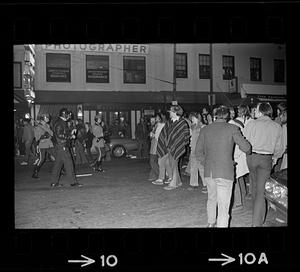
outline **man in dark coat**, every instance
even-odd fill
[[[63,166],[66,172],[66,176],[71,183],[71,186],[82,186],[76,179],[72,158],[70,151],[71,132],[67,124],[67,120],[69,119],[69,114],[67,108],[62,108],[59,113],[59,117],[54,124],[53,129],[55,139],[56,157],[52,172],[52,180],[51,187],[63,186],[59,182],[61,170],[62,170]]]
[[[218,227],[228,227],[229,212],[229,208],[234,178],[234,164],[233,155],[234,145],[237,144],[241,150],[247,154],[251,152],[251,146],[247,140],[243,136],[241,132],[237,126],[230,124],[226,122],[228,117],[229,112],[228,108],[221,106],[216,111],[216,121],[200,130],[199,136],[197,141],[195,153],[197,160],[199,160],[204,167],[204,177],[207,183],[208,195],[207,207],[208,219],[208,227],[214,227],[216,222]],[[218,208],[218,215],[216,218],[216,208]]]

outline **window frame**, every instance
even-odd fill
[[[188,53],[176,52],[175,68],[175,72],[176,78],[188,78]],[[185,56],[185,65],[184,63],[185,68],[184,70],[180,69],[180,70],[177,69],[178,64],[177,63],[177,57],[178,55]],[[178,75],[177,71],[185,71],[185,75],[183,76],[178,76]],[[182,66],[184,65],[179,65]]]
[[[55,83],[71,83],[71,54],[69,53],[48,53],[47,51],[46,56],[46,82]],[[68,69],[69,79],[67,80],[62,80],[57,81],[57,79],[55,80],[50,80],[48,69],[54,67],[48,67],[47,63],[48,56],[50,56],[51,55],[61,55],[68,56],[69,58],[69,68],[62,68],[64,69]],[[56,68],[57,70],[57,67]],[[59,70],[59,67],[58,68]]]
[[[262,81],[262,59],[260,58],[254,57],[250,57],[250,81],[253,81],[258,82]],[[251,63],[252,59],[254,61],[259,61],[259,66],[258,70],[257,68],[251,68]],[[257,69],[259,73],[259,77],[258,79],[253,77],[253,71],[257,71]]]
[[[86,65],[85,69],[86,71],[86,83],[90,83],[92,84],[94,83],[99,84],[106,83],[110,83],[109,65],[109,55],[91,55],[87,54],[85,55]],[[106,58],[108,62],[107,69],[88,69],[88,57],[104,57]],[[89,70],[100,71],[107,71],[108,74],[107,81],[88,81],[88,72]]]
[[[123,56],[123,84],[146,84],[146,56],[139,56],[125,55],[127,56]],[[132,58],[132,59],[136,58],[143,59],[144,63],[144,70],[133,70],[125,69],[125,64],[126,58]],[[127,81],[126,78],[125,73],[127,72],[133,72],[139,73],[143,72],[144,74],[144,80],[142,82],[138,82],[134,81],[135,82],[129,81]]]
[[[23,75],[22,70],[22,63],[23,62],[19,61],[14,62],[16,61],[13,62],[14,68],[15,70],[15,64],[19,65],[19,70],[20,76],[19,85],[17,86],[15,86],[15,77],[13,82],[14,88],[17,88],[22,89],[22,78],[23,80],[22,73]],[[15,71],[14,74],[15,76]]]
[[[274,76],[274,82],[277,83],[285,83],[285,60],[283,59],[273,59]],[[282,80],[278,80],[276,76],[276,71],[275,66],[276,68],[276,62],[280,62],[284,65],[282,65],[283,69],[283,75]]]
[[[222,76],[223,80],[230,80],[234,78],[235,76],[235,57],[231,55],[222,55],[222,64],[223,74]],[[231,77],[226,75],[226,72],[224,75],[224,69],[225,67],[229,67],[230,69],[230,66],[224,66],[224,58],[231,58],[233,63],[233,64],[232,68],[233,72],[231,76]]]
[[[198,55],[199,67],[199,79],[211,79],[211,69],[210,60],[211,62],[210,57],[211,57],[210,54],[200,54]],[[207,65],[201,65],[200,60],[201,56],[208,57],[209,64]],[[204,74],[204,76],[201,76],[201,67],[206,67],[210,68],[208,70],[208,75],[207,78]]]

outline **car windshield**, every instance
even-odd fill
[[[276,172],[274,172],[271,176],[271,178],[275,180],[281,184],[285,186],[287,186],[287,169],[283,169],[283,170]]]

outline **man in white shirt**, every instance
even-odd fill
[[[249,174],[252,181],[252,194],[254,203],[253,208],[253,213],[252,226],[257,227],[262,226],[265,214],[265,205],[264,198],[265,184],[270,175],[272,167],[283,154],[285,149],[283,143],[282,130],[280,125],[271,119],[273,112],[271,105],[268,103],[258,103],[255,114],[257,119],[248,122],[244,130],[244,135],[252,146],[252,154],[247,155],[247,163],[249,170]]]

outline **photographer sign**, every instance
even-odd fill
[[[44,44],[43,46],[42,44],[42,49],[47,50],[57,50],[84,51],[94,52],[113,53],[123,53],[144,54],[148,54],[149,52],[149,45],[141,44]]]

